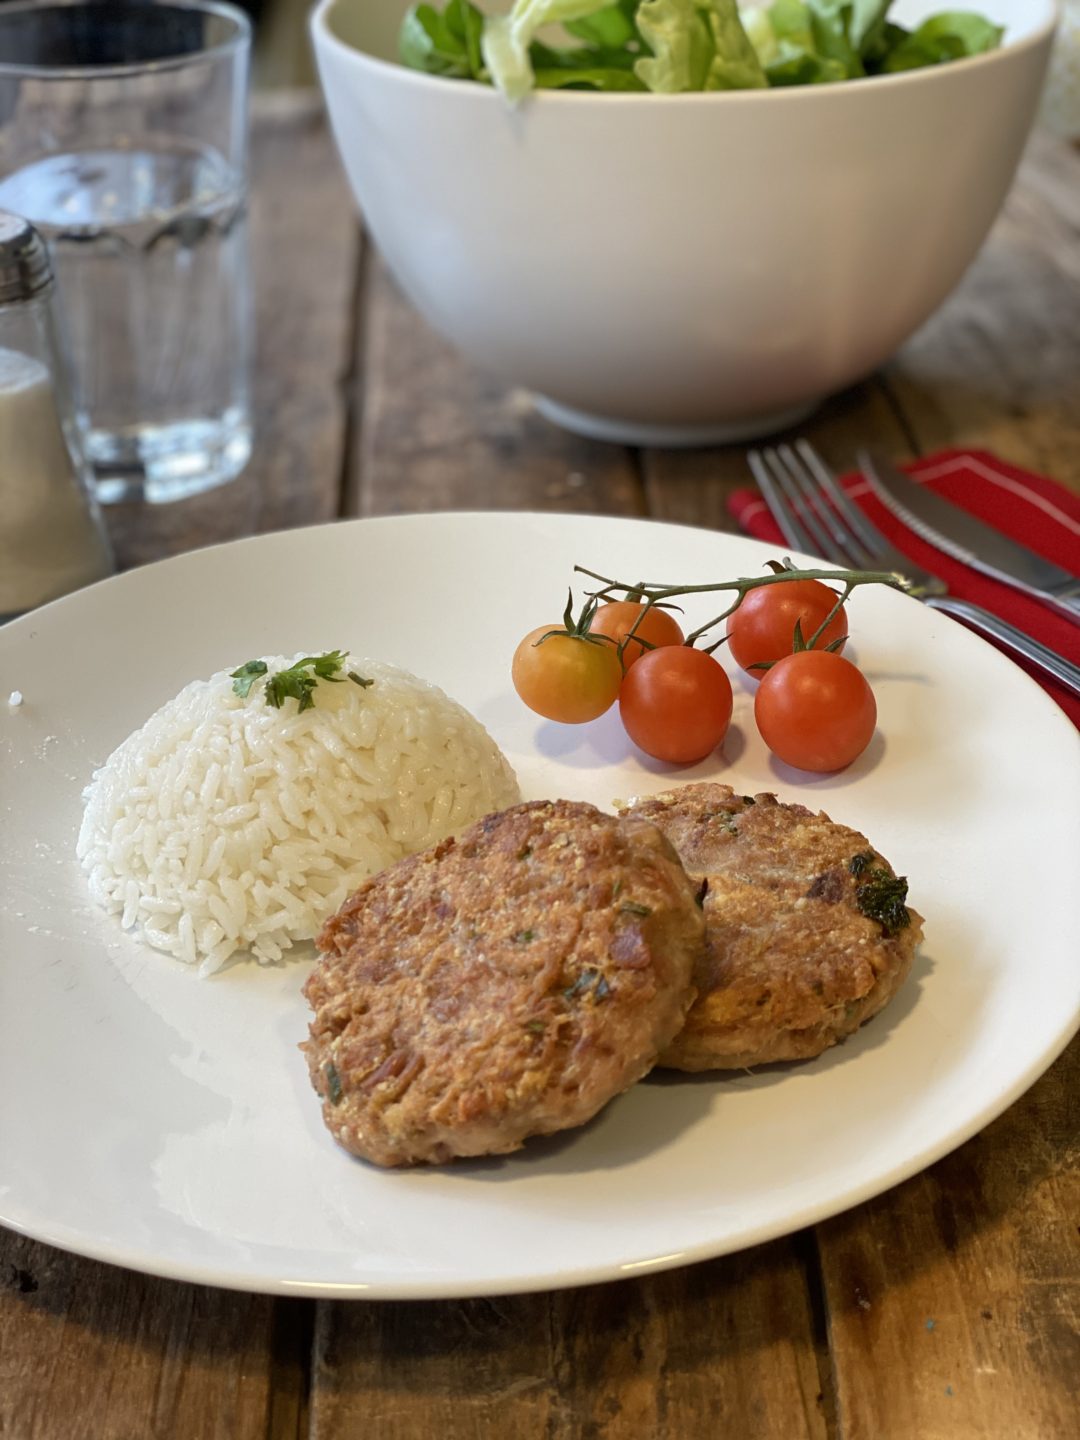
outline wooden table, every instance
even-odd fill
[[[811,1230],[714,1262],[600,1288],[456,1303],[343,1303],[251,1296],[145,1277],[62,1253],[0,1230],[0,1436],[5,1440],[295,1440],[462,1440],[480,1437],[549,1440],[1060,1440],[1080,1434],[1080,1136],[1077,1123],[1080,1044],[1076,1044],[1001,1118],[945,1160],[874,1201]],[[731,529],[724,498],[747,479],[741,447],[694,452],[637,451],[571,438],[538,417],[523,396],[463,362],[416,317],[363,239],[313,96],[283,95],[261,103],[255,127],[253,226],[259,291],[258,440],[252,466],[236,484],[196,502],[109,516],[122,563],[133,564],[210,541],[353,515],[460,508],[523,508],[644,515],[719,529]],[[1080,151],[1036,135],[1002,218],[958,293],[881,374],[830,401],[803,429],[839,465],[870,437],[901,458],[957,443],[979,445],[1080,488]]]

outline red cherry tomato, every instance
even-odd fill
[[[625,676],[618,696],[621,719],[631,740],[651,757],[674,763],[689,763],[703,759],[719,745],[726,734],[732,711],[732,688],[725,670],[710,654],[685,646],[672,646],[647,652],[634,663]]]
[[[737,664],[757,677],[765,672],[751,669],[754,665],[771,663],[793,652],[795,626],[798,621],[806,645],[835,605],[837,596],[822,582],[793,580],[763,586],[750,590],[728,620],[729,649]],[[846,612],[841,608],[813,647],[824,650],[836,639],[848,636]]]
[[[615,601],[599,606],[590,624],[590,633],[606,635],[619,646],[634,628],[633,637],[629,639],[622,651],[623,669],[627,670],[650,649],[683,644],[685,638],[681,628],[670,612],[653,606],[649,607],[632,601]]]
[[[755,695],[754,713],[759,732],[770,750],[785,763],[806,771],[825,772],[841,769],[857,758],[868,746],[876,725],[876,703],[869,684],[856,666],[840,655],[816,649],[786,656],[765,673]]]

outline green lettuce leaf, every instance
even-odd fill
[[[567,89],[582,88],[610,92],[644,92],[648,89],[629,67],[607,67],[578,64],[568,67],[546,67],[536,63],[534,58],[534,84],[536,89]]]
[[[864,69],[850,32],[853,10],[850,0],[776,0],[770,7],[742,11],[743,23],[771,86],[829,83],[862,75]]]
[[[809,0],[812,33],[817,53],[823,65],[831,68],[831,78],[856,78],[865,74],[855,30],[855,7],[851,0]]]
[[[639,0],[616,0],[616,3],[608,3],[587,16],[564,23],[564,27],[569,34],[600,49],[608,51],[622,50],[629,54],[625,48],[640,40],[636,19]]]
[[[586,19],[604,8],[593,0],[516,0],[506,16],[489,16],[484,27],[481,43],[482,54],[492,81],[511,103],[519,102],[533,87],[534,74],[529,51],[537,31],[549,24],[565,24]]]
[[[448,0],[445,9],[441,14],[431,4],[416,4],[406,12],[399,34],[399,54],[403,64],[426,73],[456,78],[480,78],[482,67],[480,43],[485,17],[481,11],[467,0]]]
[[[426,73],[495,84],[512,104],[535,88],[585,88],[612,92],[640,90],[675,93],[827,83],[863,76],[906,71],[988,51],[998,47],[1004,30],[976,13],[946,12],[926,20],[912,33],[886,18],[892,0],[775,0],[738,9],[738,0],[513,0],[503,15],[484,14],[471,0],[446,0],[441,10],[433,3],[416,3],[407,11],[399,34],[401,62]],[[537,38],[547,26],[561,26],[561,38]]]
[[[945,12],[927,19],[914,32],[904,33],[899,26],[892,29],[899,32],[879,63],[883,73],[895,73],[933,65],[994,50],[1000,43],[1004,29],[977,14],[969,12]]]
[[[529,50],[531,66],[537,76],[543,71],[550,74],[555,71],[575,72],[575,79],[568,79],[565,83],[581,84],[581,76],[576,72],[617,70],[635,82],[630,85],[617,81],[616,88],[646,89],[632,74],[636,56],[632,50],[592,46],[554,48],[535,40]]]
[[[770,6],[749,9],[742,12],[742,22],[766,75],[769,84],[773,86],[809,84],[835,78],[843,78],[842,74],[824,70],[813,37],[811,12],[804,0],[777,0]]]
[[[769,82],[739,18],[736,0],[642,0],[637,12],[637,25],[652,54],[636,61],[635,72],[650,90],[658,93],[763,88]]]
[[[861,55],[867,74],[879,74],[888,55],[910,33],[905,29],[886,20],[878,30],[868,36],[861,49]]]
[[[603,50],[598,47],[576,47],[554,48],[535,40],[529,49],[530,59],[534,70],[545,68],[585,69],[608,66],[631,71],[634,57],[628,52],[612,50]]]
[[[851,17],[848,29],[849,41],[861,57],[865,58],[866,54],[878,44],[892,0],[851,0]]]

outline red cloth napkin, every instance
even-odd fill
[[[1080,575],[1080,498],[1046,477],[1011,466],[988,452],[945,450],[902,467],[921,483],[1072,573]],[[858,472],[840,478],[845,490],[894,545],[917,564],[945,579],[951,593],[987,608],[1080,665],[1080,626],[1021,592],[959,562],[919,538],[878,501]],[[780,532],[757,489],[746,488],[731,494],[727,505],[743,530],[760,539],[783,543]],[[1080,701],[1058,683],[1018,661],[1031,674],[1080,727]]]

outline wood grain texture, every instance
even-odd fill
[[[183,1436],[187,1440],[266,1440],[274,1408],[273,1302],[265,1298],[150,1278],[76,1257],[0,1230],[0,1438],[11,1440],[154,1440]]]
[[[825,1409],[819,1386],[811,1309],[801,1262],[792,1241],[780,1241],[736,1256],[635,1281],[552,1294],[453,1303],[321,1306],[312,1402],[312,1440],[344,1440],[364,1427],[382,1440],[475,1440],[495,1436],[534,1440],[686,1440],[690,1437],[737,1437],[741,1440],[826,1440]]]
[[[357,431],[345,500],[346,512],[358,515],[469,509],[522,509],[639,515],[645,508],[635,457],[628,449],[573,437],[538,415],[524,393],[472,365],[428,327],[402,295],[380,259],[367,266],[360,302],[363,324]]]
[[[144,1440],[175,1436],[190,1440],[291,1440],[305,1431],[312,1306],[305,1302],[272,1300],[156,1280],[87,1261],[0,1230],[0,1436],[5,1440]],[[235,483],[202,498],[160,508],[114,507],[107,514],[121,564],[126,566],[234,536],[335,517],[338,509],[345,442],[346,376],[351,364],[359,228],[314,96],[283,95],[258,103],[252,146],[252,237],[259,344],[254,404],[258,438],[250,467]]]
[[[753,485],[746,458],[749,443],[702,449],[644,451],[643,462],[648,512],[655,519],[725,531],[738,528],[726,505],[732,492]],[[809,435],[821,455],[837,470],[851,469],[857,449],[872,435],[886,449],[899,453],[907,451],[907,437],[880,379],[876,377],[825,400],[815,413],[796,428],[768,437],[769,445],[793,440],[797,435]]]
[[[918,1178],[814,1231],[691,1268],[573,1292],[451,1303],[369,1305],[269,1300],[130,1275],[0,1231],[0,1440],[353,1440],[460,1440],[963,1440],[1060,1440],[1077,1434],[1080,1168],[1076,1115],[1080,1046],[1076,1042],[1035,1088],[987,1130]],[[415,316],[375,256],[362,256],[353,208],[314,97],[261,99],[254,133],[252,223],[259,310],[258,446],[246,476],[220,493],[153,512],[113,509],[109,519],[125,565],[243,533],[355,514],[452,509],[531,509],[638,515],[728,530],[727,495],[747,481],[743,445],[699,451],[635,451],[566,435],[534,412],[526,396],[465,362]],[[902,456],[966,442],[1080,485],[1080,151],[1036,135],[1018,185],[986,247],[957,293],[881,374],[828,401],[801,428],[840,469],[869,438]]]
[[[1076,1042],[1026,1097],[955,1155],[875,1202],[818,1229],[841,1440],[1051,1440],[1080,1433],[1080,1242],[1075,1221],[1080,1212],[1080,1126],[1077,1119],[1080,1042]],[[911,453],[926,453],[950,444],[989,449],[1018,465],[1045,472],[1080,493],[1080,152],[1035,135],[1021,177],[983,251],[958,291],[874,383],[881,386]]]
[[[516,1434],[601,1437],[775,1433],[878,1437],[948,1436],[956,1415],[945,1408],[938,1433],[932,1406],[907,1419],[898,1394],[918,1389],[922,1354],[904,1341],[921,1298],[881,1286],[897,1332],[884,1347],[837,1337],[844,1306],[834,1228],[821,1228],[824,1298],[831,1321],[825,1390],[835,1387],[839,1409],[804,1403],[812,1337],[805,1297],[814,1266],[778,1301],[780,1312],[801,1317],[791,1366],[762,1365],[752,1346],[735,1355],[723,1344],[724,1325],[701,1297],[717,1274],[744,1334],[761,1333],[762,1317],[773,1313],[760,1272],[742,1274],[733,1261],[580,1295],[410,1307],[320,1307],[312,1418],[317,1440],[337,1440],[366,1414],[388,1436]],[[728,494],[748,482],[744,445],[689,451],[632,452],[559,434],[519,395],[465,363],[408,306],[379,266],[365,288],[364,407],[349,508],[356,513],[478,506],[605,510],[729,530]],[[1078,416],[1069,396],[1080,329],[1060,325],[1070,311],[1068,228],[1074,155],[1036,141],[1030,181],[1026,174],[971,274],[939,316],[880,374],[829,400],[800,428],[837,468],[846,468],[869,438],[901,457],[958,442],[982,446],[1070,478]],[[943,1191],[963,1202],[963,1172],[939,1168],[900,1191],[905,1247],[922,1256],[931,1277],[950,1265],[947,1237],[935,1228]],[[1063,1297],[1028,1286],[1024,1322],[1051,1334],[1042,1359],[1064,1375],[1065,1334],[1053,1325]],[[1061,1405],[1034,1405],[1031,1391],[1045,1389],[1047,1378],[1035,1364],[1005,1380],[1015,1409],[1045,1421],[1062,1419]],[[981,1261],[1004,1277],[1019,1276],[1020,1250],[988,1232]],[[1004,1175],[1012,1162],[1011,1135],[992,1132],[982,1152],[990,1171]],[[956,1373],[975,1373],[981,1362],[970,1327],[950,1354]],[[876,1409],[864,1392],[885,1358],[892,1378]],[[992,1405],[961,1437],[997,1440]],[[1050,1108],[1065,1102],[1057,1070],[1041,1083]],[[956,1297],[977,1293],[978,1273],[953,1276]],[[841,1224],[857,1243],[865,1230],[859,1210]],[[1046,1215],[1059,1215],[1057,1193],[1046,1198]],[[1041,358],[1032,371],[1022,361],[1033,346]]]
[[[836,1370],[841,1440],[1058,1440],[1080,1434],[1080,1140],[1076,1098],[1080,1090],[1080,1042],[1074,1042],[1048,1073],[1012,1108],[952,1156],[879,1199],[819,1228],[833,1362]]]
[[[236,480],[205,495],[166,506],[119,505],[106,508],[106,518],[121,568],[240,536],[332,519],[338,514],[346,430],[345,422],[354,340],[356,272],[361,234],[353,203],[327,133],[318,97],[301,92],[260,96],[253,117],[251,156],[251,247],[255,289],[256,333],[253,404],[255,443],[250,464]]]

